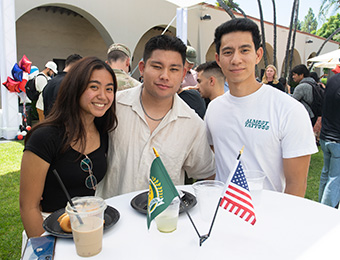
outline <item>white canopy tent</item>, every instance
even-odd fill
[[[326,63],[337,65],[335,64],[340,64],[340,49],[314,57],[307,60],[309,62],[321,62],[325,64],[328,64]]]

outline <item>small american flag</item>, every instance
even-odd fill
[[[226,188],[220,203],[220,207],[221,207],[238,216],[253,225],[255,224],[256,220],[254,209],[251,196],[249,190],[246,178],[245,177],[242,166],[241,161],[238,161],[237,165],[236,170]]]

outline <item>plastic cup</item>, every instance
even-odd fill
[[[102,248],[103,226],[104,212],[107,206],[105,202],[102,198],[93,196],[87,196],[85,197],[76,197],[72,199],[74,206],[73,208],[68,202],[66,207],[66,211],[70,218],[72,231],[77,253],[80,256],[84,257],[88,257],[93,256],[101,252]]]
[[[222,194],[224,186],[224,183],[220,181],[214,180],[206,180],[202,181],[199,181],[194,183],[192,186],[194,190],[196,197],[201,217],[204,221],[207,221],[211,222],[212,220],[217,207],[217,205]]]
[[[178,217],[179,213],[179,209],[180,201],[178,197],[175,197],[168,207],[161,213],[155,218],[156,223],[157,225],[157,229],[161,232],[165,233],[169,233],[175,231],[177,228]]]
[[[258,170],[244,170],[244,173],[246,177],[249,189],[250,192],[252,197],[253,203],[259,205],[261,202],[262,193],[264,181],[266,176],[265,175],[262,171]]]

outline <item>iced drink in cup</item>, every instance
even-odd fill
[[[72,231],[77,253],[80,256],[84,257],[88,257],[93,256],[99,253],[102,249],[103,227],[104,212],[107,206],[105,202],[102,198],[93,196],[88,196],[84,197],[76,197],[72,199],[74,206],[73,208],[68,202],[65,210],[70,217]]]
[[[214,180],[205,180],[203,181],[199,181],[195,182],[192,186],[194,190],[200,212],[201,218],[205,221],[212,221],[215,212],[217,207],[217,205],[222,194],[224,186],[224,183],[220,181]]]
[[[169,233],[174,231],[177,229],[177,225],[179,210],[180,201],[178,197],[175,197],[168,207],[161,213],[155,218],[156,223],[157,225],[157,229],[161,232],[165,233]]]

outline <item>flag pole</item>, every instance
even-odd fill
[[[213,224],[214,224],[217,213],[222,199],[222,196],[221,196],[217,205],[214,215],[209,231],[208,235],[207,233],[207,239],[210,235],[212,230]],[[237,159],[237,161],[239,161],[244,149],[244,145],[241,150],[239,152]]]
[[[205,242],[206,236],[205,234],[205,236],[201,236],[191,217],[187,210],[187,207],[186,209],[185,205],[177,191],[176,189],[177,197],[178,197],[180,201],[184,206],[183,205],[184,210],[193,226],[197,234],[200,239],[200,247],[203,242],[201,242],[203,238]],[[159,157],[159,154],[155,148],[153,146],[153,150],[156,157]]]

